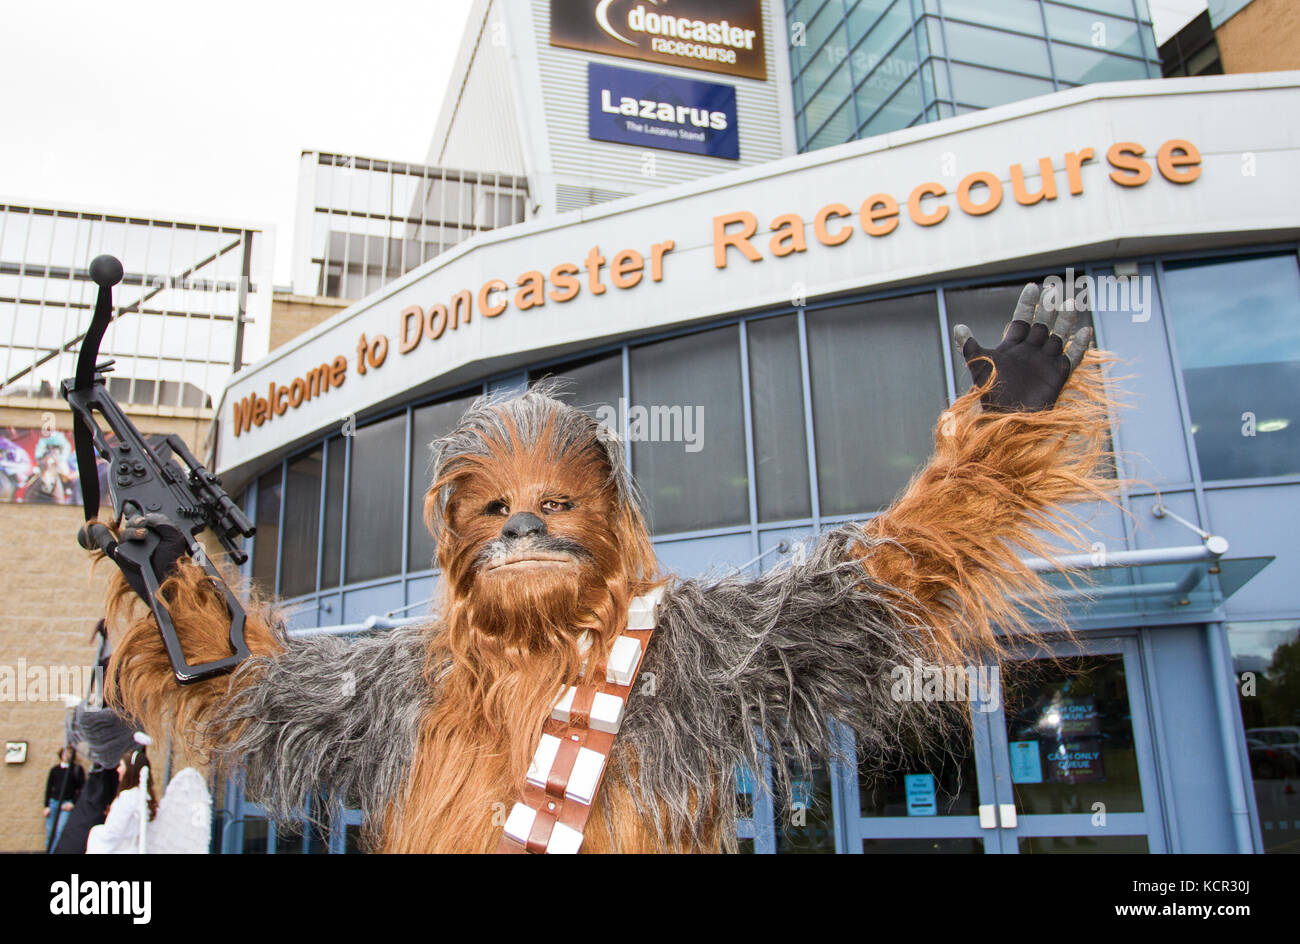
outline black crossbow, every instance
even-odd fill
[[[75,377],[61,381],[61,391],[74,413],[75,444],[86,522],[85,537],[124,566],[139,571],[178,683],[189,685],[230,671],[250,654],[244,639],[245,610],[196,540],[199,533],[210,528],[237,565],[248,559],[235,540],[255,534],[252,523],[221,488],[219,479],[199,462],[179,436],[171,434],[147,442],[108,391],[104,376],[113,369],[113,359],[96,364],[102,338],[112,318],[112,287],[124,278],[120,260],[104,254],[91,261],[89,274],[99,287],[93,318],[79,353]],[[98,522],[100,495],[96,453],[108,463],[108,488],[116,520],[161,515],[186,538],[192,559],[202,566],[222,592],[231,618],[229,637],[231,656],[193,666],[187,661],[168,609],[159,594],[160,579],[152,563],[161,538],[151,527],[142,538],[116,542],[108,528]],[[111,437],[97,424],[92,411],[99,411],[112,432]],[[179,456],[189,469],[182,469],[173,456]]]

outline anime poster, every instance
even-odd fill
[[[0,427],[0,501],[7,502],[75,505],[81,503],[81,491],[73,439],[71,431],[31,428]],[[106,465],[101,460],[97,462],[102,489],[104,482]]]

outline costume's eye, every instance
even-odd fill
[[[483,514],[489,516],[509,516],[509,507],[505,501],[498,500],[489,503],[485,508]]]
[[[541,503],[541,509],[545,514],[549,514],[571,510],[574,506],[573,502],[565,500],[546,500]]]

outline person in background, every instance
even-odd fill
[[[78,762],[75,747],[66,746],[58,752],[59,763],[50,769],[47,779],[43,811],[46,822],[46,849],[53,848],[68,819],[66,813],[71,812],[85,784],[85,772]]]
[[[139,746],[123,755],[118,767],[120,780],[119,791],[110,808],[104,823],[91,829],[85,850],[87,854],[202,854],[209,851],[211,823],[211,800],[204,777],[190,766],[173,777],[160,803],[157,798],[145,748],[153,741],[141,731],[133,736]]]
[[[134,746],[133,736],[138,726],[129,718],[110,707],[102,706],[102,692],[92,692],[90,698],[75,707],[69,741],[74,744],[85,743],[92,765],[74,809],[66,818],[66,828],[60,826],[62,834],[51,850],[53,854],[85,854],[89,831],[95,826],[103,823],[109,806],[118,793],[119,777],[117,766],[122,755]],[[99,664],[99,681],[104,678],[112,648],[104,637],[104,620],[100,619],[91,635],[91,642],[103,641]]]
[[[138,733],[136,737],[137,746],[123,754],[117,769],[119,779],[118,794],[109,808],[104,823],[90,830],[86,850],[86,854],[145,853],[146,826],[156,813],[158,805],[146,749],[148,738]]]

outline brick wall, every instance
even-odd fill
[[[349,305],[351,301],[321,297],[312,297],[287,294],[275,294],[273,298],[271,319],[269,331],[269,350],[273,350],[319,324]]]
[[[1253,0],[1215,31],[1224,72],[1229,74],[1300,69],[1300,5],[1291,0]]]
[[[102,611],[111,566],[103,562],[92,575],[89,557],[74,540],[84,515],[80,506],[0,503],[0,597],[6,604],[5,618],[0,621],[0,666],[41,668],[52,666],[84,667],[93,664],[95,648],[89,637]],[[0,852],[42,850],[44,830],[41,808],[46,776],[63,741],[65,705],[47,695],[44,701],[0,700],[0,736],[6,741],[28,741],[27,763],[0,767]],[[171,409],[145,413],[132,408],[130,416],[143,433],[176,432],[200,456],[212,411]],[[71,429],[71,416],[64,401],[0,398],[0,427],[40,427],[45,413],[53,413],[59,429]],[[161,746],[150,755],[160,767],[165,764],[166,750]]]

